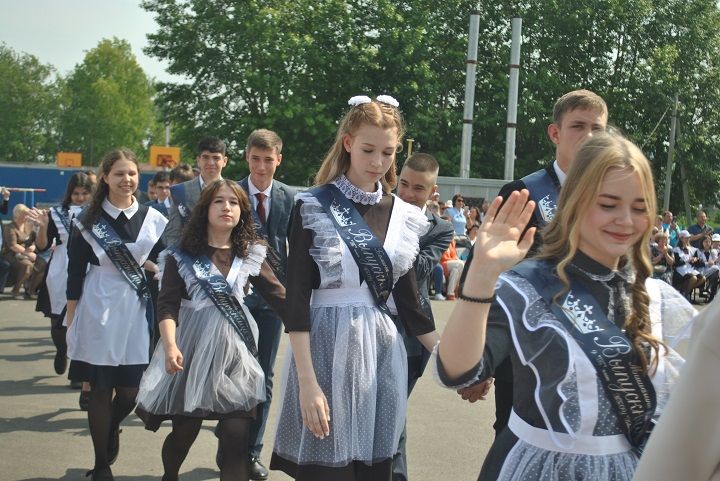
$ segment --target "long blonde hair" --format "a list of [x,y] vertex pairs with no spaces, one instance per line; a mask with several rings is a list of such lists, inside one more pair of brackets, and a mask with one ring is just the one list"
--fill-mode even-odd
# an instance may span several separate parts
[[[345,115],[340,122],[334,143],[327,153],[315,177],[315,185],[323,185],[331,182],[347,171],[350,166],[350,155],[343,146],[343,137],[347,134],[352,136],[363,126],[372,126],[384,129],[396,128],[398,145],[396,151],[402,147],[402,141],[405,131],[404,121],[399,110],[391,105],[375,100],[369,102],[353,106]],[[389,193],[394,189],[397,183],[397,166],[396,157],[394,154],[392,164],[381,180],[384,192]]]
[[565,286],[565,290],[554,297],[555,301],[570,288],[566,268],[577,252],[581,233],[581,219],[596,201],[603,179],[611,169],[625,170],[638,175],[646,208],[647,228],[641,237],[632,247],[629,253],[620,259],[620,265],[632,264],[635,272],[635,280],[631,287],[632,296],[630,312],[625,321],[624,328],[641,362],[643,369],[648,370],[648,361],[641,343],[647,342],[655,352],[652,369],[657,367],[659,350],[663,342],[652,335],[649,311],[649,297],[644,283],[652,273],[652,266],[647,249],[656,213],[656,198],[651,167],[642,152],[631,142],[618,134],[599,134],[584,143],[578,152],[560,194],[556,216],[543,232],[543,245],[538,255],[542,259],[559,259],[556,270],[558,276]]

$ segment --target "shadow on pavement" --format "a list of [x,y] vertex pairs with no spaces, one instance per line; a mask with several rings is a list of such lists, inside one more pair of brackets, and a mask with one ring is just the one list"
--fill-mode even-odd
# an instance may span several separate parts
[[33,326],[8,326],[6,327],[0,328],[0,332],[12,332],[31,331],[42,332],[49,331],[49,327],[41,326],[43,327]]
[[[219,478],[219,472],[206,468],[197,468],[188,472],[181,472],[180,478],[184,481],[203,481]],[[85,477],[86,470],[76,469],[68,469],[63,477],[57,478],[28,478],[17,481],[75,481],[83,479],[90,479]],[[115,481],[139,481],[160,480],[161,476],[149,476],[145,475],[137,476],[124,476],[113,473]]]
[[[42,395],[53,394],[64,394],[72,391],[79,393],[79,390],[71,390],[68,385],[61,386],[42,383],[44,381],[57,378],[57,374],[51,376],[36,376],[32,378],[20,380],[0,380],[0,397],[12,396],[31,395],[38,394]],[[49,365],[49,369],[53,368]]]
[[0,357],[2,360],[12,362],[30,362],[37,361],[43,359],[53,359],[55,355],[55,350],[50,350],[46,351],[38,352],[28,354],[16,355],[4,355]]
[[80,412],[76,409],[62,408],[56,411],[28,417],[0,418],[0,434],[22,431],[53,433],[65,431],[71,431],[78,435],[85,436],[89,435],[88,426],[88,420],[84,417],[80,418],[76,417],[56,419],[53,419],[64,414],[75,413]]

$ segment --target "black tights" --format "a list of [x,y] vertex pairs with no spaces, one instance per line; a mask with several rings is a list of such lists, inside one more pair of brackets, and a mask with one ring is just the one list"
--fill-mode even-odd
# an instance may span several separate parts
[[100,388],[93,386],[90,395],[88,409],[89,426],[95,454],[95,469],[102,469],[109,466],[108,453],[108,446],[111,433],[118,429],[121,422],[128,416],[135,406],[135,400],[139,388],[115,387],[115,395],[113,399],[113,388]]
[[[252,419],[246,418],[231,418],[220,420],[220,445],[224,453],[240,453],[232,456],[224,455],[220,473],[220,481],[247,481],[249,473],[248,459],[249,433]],[[164,469],[163,481],[178,481],[179,470],[198,434],[202,423],[203,419],[179,416],[175,416],[172,421],[172,430],[165,440],[162,450],[162,458]]]
[[54,344],[56,348],[57,352],[64,356],[66,355],[67,351],[66,337],[67,329],[66,327],[62,325],[61,319],[55,315],[51,315],[51,336]]

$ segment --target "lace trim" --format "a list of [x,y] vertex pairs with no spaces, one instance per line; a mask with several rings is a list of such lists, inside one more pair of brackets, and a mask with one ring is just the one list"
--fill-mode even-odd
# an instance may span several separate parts
[[296,200],[302,200],[300,211],[304,229],[313,231],[313,246],[308,251],[320,270],[321,280],[320,288],[333,288],[340,287],[342,282],[342,242],[330,219],[316,198],[308,192],[297,193]]
[[455,390],[462,389],[473,385],[480,381],[485,365],[484,359],[483,357],[478,365],[478,369],[470,379],[460,384],[454,385],[449,385],[445,383],[440,374],[439,355],[439,350],[440,341],[438,341],[432,349],[430,362],[435,368],[433,371],[433,376],[437,384],[444,388]]
[[383,194],[382,185],[380,182],[376,182],[377,187],[375,192],[366,192],[351,183],[344,174],[343,174],[332,182],[349,200],[365,205],[376,205],[381,199]]

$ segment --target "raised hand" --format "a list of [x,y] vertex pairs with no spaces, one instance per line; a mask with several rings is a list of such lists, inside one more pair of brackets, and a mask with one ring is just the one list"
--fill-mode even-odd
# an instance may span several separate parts
[[535,209],[535,201],[528,201],[529,193],[526,189],[512,193],[501,207],[502,197],[496,197],[491,204],[484,220],[479,229],[474,247],[473,260],[472,266],[477,265],[481,271],[499,274],[510,268],[525,257],[532,244],[536,228],[525,229]]
[[29,220],[36,225],[41,226],[47,226],[49,222],[48,210],[42,209],[33,208],[29,210],[27,215]]

